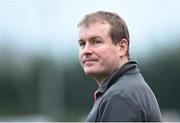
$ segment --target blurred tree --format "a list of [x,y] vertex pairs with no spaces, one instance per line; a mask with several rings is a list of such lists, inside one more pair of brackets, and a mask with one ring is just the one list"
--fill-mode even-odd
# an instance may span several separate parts
[[[32,115],[36,115],[45,114],[54,117],[53,121],[81,121],[81,118],[87,114],[91,108],[93,104],[93,95],[94,91],[98,88],[96,82],[92,78],[85,75],[79,64],[77,60],[71,59],[65,59],[64,61],[58,62],[53,59],[48,58],[44,56],[32,56],[27,59],[23,58],[22,56],[18,56],[13,52],[8,53],[8,51],[0,57],[4,60],[0,62],[0,100],[0,116],[19,115]],[[178,94],[180,93],[180,55],[179,57],[180,50],[180,46],[170,51],[164,53],[164,51],[159,49],[156,55],[150,55],[154,57],[147,59],[137,59],[140,63],[141,71],[145,78],[147,82],[155,93],[159,102],[161,109],[174,109],[180,111],[180,99]],[[43,90],[42,86],[45,87]]]
[[148,83],[155,92],[155,94],[157,97],[161,109],[172,109],[180,111],[180,99],[179,95],[180,91],[180,57],[179,55],[180,51],[180,47],[177,47],[170,52],[166,50],[166,51],[159,52],[159,53],[155,55],[157,57],[153,57],[148,63],[143,66],[141,66],[143,75],[144,75]]

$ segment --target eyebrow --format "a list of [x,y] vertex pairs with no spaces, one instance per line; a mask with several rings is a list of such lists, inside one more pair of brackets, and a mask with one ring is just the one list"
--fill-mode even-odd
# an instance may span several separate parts
[[[102,39],[102,38],[98,36],[94,36],[87,39],[89,40],[98,39]],[[79,39],[78,42],[85,41],[83,39]]]
[[97,39],[102,39],[102,38],[98,36],[94,36],[90,38],[90,40]]
[[82,39],[79,39],[78,42],[79,43],[85,40]]

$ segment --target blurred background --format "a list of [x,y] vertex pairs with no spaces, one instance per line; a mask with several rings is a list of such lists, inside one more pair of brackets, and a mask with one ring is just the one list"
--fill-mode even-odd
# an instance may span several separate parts
[[111,11],[119,14],[126,21],[129,28],[131,40],[130,47],[131,58],[137,60],[142,73],[155,94],[159,103],[164,121],[180,121],[180,0],[112,0],[108,1],[100,0],[78,0],[74,1],[66,0],[0,0],[0,121],[31,121],[84,121],[93,104],[93,93],[97,88],[97,84],[91,77],[84,75],[78,61],[78,31],[77,24],[85,14],[99,10]]

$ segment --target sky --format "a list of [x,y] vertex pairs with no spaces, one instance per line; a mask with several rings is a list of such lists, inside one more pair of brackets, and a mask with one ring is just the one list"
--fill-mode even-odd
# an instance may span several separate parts
[[111,0],[107,1],[103,0],[77,0],[73,1],[67,0],[0,0],[0,45],[6,48],[7,47],[12,48],[14,52],[26,55],[27,54],[38,54],[47,55],[51,56],[55,58],[78,57],[78,46],[77,42],[78,38],[78,31],[77,25],[79,21],[83,18],[83,16],[89,13],[100,10],[115,12],[121,16],[126,22],[128,26],[130,34],[130,51],[132,55],[137,56],[145,55],[154,51],[154,48],[159,47],[172,48],[168,46],[172,44],[179,45],[180,41],[169,42],[169,39],[173,39],[180,35],[180,0]]

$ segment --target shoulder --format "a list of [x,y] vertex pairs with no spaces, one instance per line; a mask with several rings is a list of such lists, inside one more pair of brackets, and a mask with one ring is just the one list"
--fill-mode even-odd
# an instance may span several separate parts
[[132,98],[134,97],[125,90],[123,89],[118,89],[114,88],[116,89],[112,90],[111,89],[104,94],[101,101],[100,102],[99,106],[99,110],[102,121],[140,121],[141,117],[141,109],[139,103],[134,99]]
[[152,91],[148,85],[146,83],[141,75],[142,74],[135,74],[131,75],[125,75],[121,77],[112,85],[111,85],[101,97],[99,101],[99,106],[98,110],[102,116],[104,121],[140,121],[147,120],[148,122],[147,117],[148,119],[151,114],[153,118],[156,114],[159,116],[157,113],[156,109],[159,110],[157,102],[155,97]]
[[146,91],[150,90],[149,86],[146,83],[141,75],[142,74],[135,74],[131,75],[125,75],[121,77],[118,79],[117,80],[114,84],[110,86],[106,92],[105,96],[106,94],[109,97],[114,96],[118,96],[116,95],[127,98],[128,97],[133,95],[134,96],[135,94],[144,93]]
[[146,104],[146,100],[147,102],[150,98],[149,97],[151,94],[153,97],[153,93],[150,88],[146,83],[143,78],[139,73],[139,75],[135,74],[136,75],[126,75],[118,79],[117,82],[110,87],[109,88],[104,94],[102,98],[104,98],[102,99],[109,102],[116,101],[114,102],[118,101],[122,102],[122,101],[131,103],[132,104],[138,106]]

